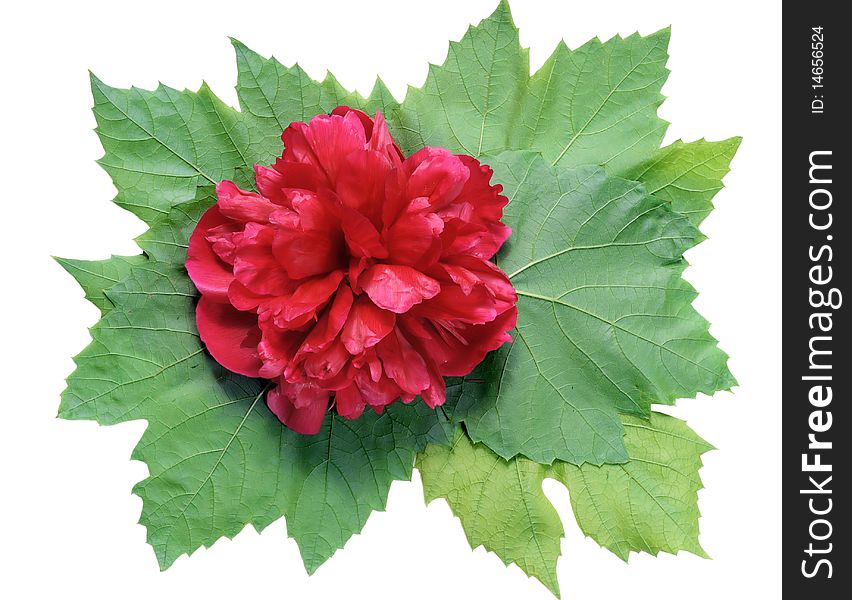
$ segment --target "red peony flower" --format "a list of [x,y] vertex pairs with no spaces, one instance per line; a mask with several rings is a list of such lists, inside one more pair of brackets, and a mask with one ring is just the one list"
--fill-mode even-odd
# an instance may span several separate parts
[[331,400],[339,415],[356,419],[367,405],[378,411],[398,398],[408,403],[419,394],[431,408],[445,402],[444,376],[465,376],[490,352],[508,340],[516,319],[516,294],[506,275],[489,260],[511,233],[500,221],[506,201],[500,185],[490,185],[492,170],[471,157],[428,146],[405,159],[392,137],[380,112],[374,120],[359,111],[340,106],[330,114],[291,124],[282,134],[285,151],[272,167],[255,166],[258,193],[241,190],[229,180],[217,184],[218,202],[203,215],[190,239],[186,267],[201,295],[196,314],[198,331],[212,356],[231,372],[277,381],[266,397],[269,408],[284,424],[300,433],[318,433]]

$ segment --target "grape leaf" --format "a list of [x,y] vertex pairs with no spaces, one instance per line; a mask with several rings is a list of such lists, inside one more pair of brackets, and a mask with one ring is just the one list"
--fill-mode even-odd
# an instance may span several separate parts
[[404,101],[393,115],[393,122],[401,124],[395,132],[402,149],[407,152],[425,146],[442,146],[457,152],[478,156],[489,151],[508,147],[508,130],[515,120],[529,75],[528,50],[522,49],[507,3],[502,1],[494,13],[475,27],[471,26],[460,42],[450,42],[448,54],[443,66],[430,65],[427,78],[422,88],[409,87]]
[[84,260],[55,257],[56,261],[78,282],[84,291],[85,297],[97,307],[103,316],[113,308],[113,304],[107,297],[104,290],[116,284],[127,275],[132,267],[142,264],[147,260],[143,255],[136,256],[112,256],[108,259],[100,260]]
[[378,78],[369,99],[365,99],[356,93],[345,90],[329,72],[322,82],[314,82],[298,64],[288,68],[273,58],[267,59],[249,49],[239,41],[232,39],[237,58],[238,78],[237,91],[242,114],[252,133],[251,138],[252,156],[256,156],[255,162],[268,163],[280,154],[282,149],[281,134],[290,123],[296,121],[306,121],[319,113],[328,113],[339,105],[347,105],[365,110],[373,114],[378,109],[388,114],[397,104],[383,82]]
[[701,455],[713,448],[682,421],[659,413],[651,413],[649,420],[626,415],[622,417],[626,432],[625,441],[631,460],[625,464],[596,466],[588,464],[578,466],[563,462],[555,463],[550,475],[567,486],[571,494],[571,502],[577,521],[584,533],[626,561],[631,552],[645,552],[655,555],[662,552],[674,554],[682,550],[707,558],[699,543],[697,492],[703,487],[698,472],[702,465]]
[[181,268],[150,261],[132,267],[124,279],[105,293],[115,307],[92,329],[93,341],[75,360],[77,366],[62,397],[59,416],[70,419],[92,419],[104,425],[145,418],[150,424],[132,456],[147,463],[151,475],[133,489],[144,500],[141,519],[162,568],[169,567],[178,556],[211,544],[222,536],[232,537],[250,522],[259,530],[285,515],[289,534],[297,540],[307,569],[312,572],[361,528],[372,510],[383,510],[392,480],[410,478],[415,454],[428,442],[449,443],[452,433],[441,414],[420,404],[391,406],[382,416],[370,412],[356,422],[329,416],[320,435],[303,437],[282,426],[263,404],[263,382],[228,373],[205,354],[194,326],[194,288]]
[[264,59],[234,40],[239,75],[237,89],[242,113],[226,105],[204,84],[198,92],[180,91],[161,85],[154,91],[112,88],[91,74],[91,82],[98,135],[106,153],[99,162],[110,175],[118,191],[115,202],[150,224],[176,205],[197,198],[197,187],[211,186],[224,179],[231,179],[246,189],[253,186],[252,164],[270,164],[283,148],[279,135],[290,122],[307,120],[316,114],[328,112],[339,104],[347,104],[375,112],[376,108],[391,111],[396,102],[379,80],[369,100],[345,91],[330,74],[323,82],[315,82],[297,66],[288,69],[273,59]]
[[418,455],[416,465],[421,475],[426,503],[445,497],[454,514],[460,518],[471,547],[475,548],[481,545],[498,555],[505,564],[517,563],[524,572],[538,579],[555,594],[560,594],[556,573],[556,560],[560,552],[560,540],[563,536],[562,524],[554,508],[543,494],[541,483],[548,473],[549,467],[520,457],[507,461],[495,454],[482,444],[474,444],[464,432],[459,429],[451,447],[430,445]]
[[636,166],[658,148],[668,124],[655,114],[664,97],[659,93],[669,73],[665,66],[670,31],[665,29],[644,38],[636,34],[624,39],[618,36],[604,43],[596,39],[572,51],[562,42],[543,66],[531,77],[527,49],[522,48],[507,2],[502,1],[494,13],[475,27],[471,27],[459,42],[451,42],[446,60],[441,66],[431,65],[423,88],[409,88],[405,100],[391,118],[393,131],[406,153],[426,145],[440,146],[471,155],[491,154],[503,149],[537,149],[548,161],[565,167],[592,164],[604,165],[613,173],[620,174]]
[[627,173],[626,177],[644,183],[648,193],[669,202],[674,210],[688,217],[697,227],[713,209],[712,199],[723,186],[721,180],[729,170],[729,165],[741,142],[741,138],[735,137],[719,142],[712,142],[701,140],[689,143],[678,141],[655,152],[650,158]]
[[167,214],[173,205],[194,199],[198,185],[213,185],[220,180],[237,178],[237,168],[247,164],[243,156],[248,134],[238,112],[225,105],[204,85],[197,93],[175,90],[161,84],[154,92],[135,88],[125,90],[109,87],[92,74],[91,81],[98,135],[106,153],[99,163],[110,175],[118,191],[115,202],[149,223],[160,215]]
[[491,353],[471,375],[451,387],[453,419],[464,421],[472,440],[483,442],[505,459],[519,454],[549,465],[555,458],[574,463],[614,463],[627,461],[619,412],[647,415],[652,403],[670,404],[676,399],[728,388],[735,383],[725,364],[727,358],[708,331],[708,324],[690,305],[697,292],[680,276],[686,265],[681,254],[702,238],[686,217],[669,209],[665,202],[648,195],[640,184],[609,176],[597,166],[574,169],[551,168],[536,152],[513,151],[501,153],[489,161],[510,199],[503,218],[515,233],[495,258],[517,289],[519,316],[513,342]]
[[624,414],[625,442],[632,460],[624,464],[576,465],[559,461],[548,467],[519,456],[507,461],[495,454],[484,444],[474,443],[462,432],[458,432],[451,447],[430,445],[418,456],[417,467],[421,474],[426,502],[445,497],[453,512],[460,520],[472,547],[482,546],[495,553],[507,564],[514,562],[527,574],[538,579],[555,594],[559,595],[556,566],[563,529],[555,510],[541,491],[544,478],[556,479],[568,487],[575,516],[582,532],[626,561],[631,551],[656,554],[662,551],[675,554],[682,549],[706,557],[699,543],[697,492],[702,486],[698,473],[701,466],[701,454],[713,448],[680,420],[658,413],[651,413],[649,421]]
[[150,228],[135,240],[150,258],[160,262],[182,265],[186,262],[189,237],[203,214],[216,201],[215,190],[212,186],[199,187],[197,199],[174,206],[169,213],[154,221]]

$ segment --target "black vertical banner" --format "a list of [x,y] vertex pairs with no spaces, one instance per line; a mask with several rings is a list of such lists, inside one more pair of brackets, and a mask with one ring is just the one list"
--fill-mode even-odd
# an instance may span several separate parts
[[852,476],[848,454],[852,429],[849,420],[849,404],[852,400],[852,373],[850,316],[852,293],[848,286],[852,264],[849,239],[852,234],[850,140],[849,112],[852,107],[852,95],[849,91],[851,32],[848,17],[840,15],[845,3],[785,2],[783,17],[783,170],[783,389],[782,393],[783,441],[783,542],[782,557],[784,597],[828,599],[852,597],[852,583],[849,545],[852,541],[846,526]]

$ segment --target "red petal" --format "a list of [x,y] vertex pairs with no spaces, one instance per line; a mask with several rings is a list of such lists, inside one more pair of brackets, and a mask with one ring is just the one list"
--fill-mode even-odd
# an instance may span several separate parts
[[356,257],[379,258],[388,258],[388,252],[384,246],[379,232],[368,218],[356,210],[340,204],[337,208],[346,244],[351,254]]
[[200,336],[207,349],[217,362],[230,371],[251,377],[258,377],[262,363],[259,357],[257,348],[260,341],[261,334],[255,314],[236,310],[229,304],[215,302],[207,296],[202,296],[196,308],[196,322]]
[[363,126],[366,138],[370,139],[373,132],[373,121],[367,114],[360,110],[351,108],[351,107],[344,105],[340,105],[333,109],[330,114],[343,117],[350,113],[354,113],[358,118]]
[[338,413],[345,418],[350,419],[355,419],[361,415],[366,405],[366,402],[356,384],[352,383],[347,387],[336,392],[335,399],[335,407]]
[[215,204],[204,213],[190,237],[187,255],[186,267],[190,277],[198,290],[203,294],[220,301],[227,301],[228,287],[234,278],[230,266],[219,258],[206,238],[206,234],[209,230],[232,222],[221,214],[218,208]]
[[291,279],[275,258],[272,247],[275,231],[272,227],[259,225],[255,223],[248,223],[242,236],[237,244],[233,269],[234,277],[249,290],[255,294],[276,296],[289,293],[293,286]]
[[471,256],[461,255],[452,258],[452,264],[441,265],[451,270],[461,268],[475,276],[478,280],[485,284],[494,296],[498,315],[517,303],[517,295],[507,275],[493,263]]
[[269,323],[263,326],[261,340],[258,346],[258,353],[263,363],[259,371],[260,378],[272,379],[280,376],[293,360],[303,336],[301,333],[281,330]]
[[421,396],[429,408],[434,408],[444,404],[446,400],[446,384],[444,379],[430,368],[430,385],[421,392]]
[[429,375],[426,364],[421,356],[401,332],[396,328],[393,333],[380,342],[376,349],[381,360],[386,374],[397,383],[403,391],[413,394],[418,394],[429,385]]
[[432,261],[422,259],[429,259],[436,260],[440,254],[441,246],[439,235],[443,229],[444,223],[434,212],[424,214],[404,214],[397,219],[386,235],[386,245],[395,263],[416,266],[421,260],[425,263]]
[[350,354],[357,355],[380,342],[393,329],[395,322],[395,314],[378,308],[365,296],[360,296],[350,312],[341,336],[343,343]]
[[440,286],[437,281],[408,266],[380,264],[372,267],[363,274],[360,283],[364,290],[378,307],[397,313],[405,313],[415,305],[438,294]]
[[283,160],[313,165],[325,175],[329,184],[334,186],[345,157],[355,150],[363,150],[366,146],[366,134],[358,115],[351,111],[343,116],[337,115],[319,115],[312,118],[308,124],[299,122],[291,124],[281,135],[285,145]]
[[222,214],[227,217],[239,222],[245,223],[250,222],[266,223],[271,213],[279,207],[260,195],[252,192],[247,192],[240,189],[231,181],[222,181],[215,186],[218,199],[217,203]]
[[369,137],[369,147],[374,150],[387,154],[389,156],[393,153],[397,153],[396,145],[387,126],[386,120],[381,112],[377,111],[372,133]]
[[328,406],[329,392],[313,385],[298,383],[294,384],[279,380],[279,385],[268,392],[266,401],[269,408],[283,424],[300,434],[313,435],[320,431]]
[[324,277],[311,279],[301,284],[291,296],[283,301],[283,317],[285,321],[290,321],[307,314],[314,314],[321,306],[325,304],[337,288],[344,275],[343,271],[339,270],[328,274]]
[[397,400],[401,395],[401,391],[398,385],[392,380],[387,377],[382,377],[377,381],[373,381],[368,371],[362,369],[357,372],[355,378],[362,395],[366,402],[370,406],[380,414],[385,406]]
[[453,283],[446,283],[441,285],[441,292],[433,298],[424,302],[415,308],[413,314],[421,318],[426,318],[437,321],[454,321],[460,323],[481,324],[493,321],[497,315],[493,296],[484,284],[475,285],[469,293],[465,294],[461,287]]
[[306,232],[280,229],[275,232],[272,248],[275,257],[286,270],[291,279],[301,279],[327,273],[341,266],[342,262],[342,236],[323,232],[311,231]]
[[325,387],[325,380],[329,380],[335,377],[343,368],[351,357],[342,343],[338,340],[327,348],[316,353],[308,354],[304,362],[304,367],[306,375],[310,378]]
[[384,201],[386,180],[392,168],[391,162],[384,154],[374,151],[356,151],[346,156],[344,167],[339,174],[335,188],[338,198],[343,205],[358,211],[369,219],[375,226],[380,224],[380,216]]
[[306,338],[300,350],[304,352],[316,352],[325,348],[333,341],[343,328],[353,303],[353,295],[348,285],[344,283],[340,287],[328,311],[324,313],[322,317]]
[[470,175],[470,171],[459,158],[443,149],[426,147],[422,149],[407,159],[403,164],[411,173],[407,185],[407,197],[411,199],[422,197],[427,197],[433,210],[437,210],[457,199]]

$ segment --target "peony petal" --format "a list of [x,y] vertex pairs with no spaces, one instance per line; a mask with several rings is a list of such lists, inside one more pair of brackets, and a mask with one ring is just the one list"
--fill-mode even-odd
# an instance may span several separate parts
[[326,348],[316,353],[308,354],[304,362],[304,370],[308,377],[315,382],[320,384],[325,388],[325,380],[330,380],[339,374],[350,358],[350,355],[344,346],[342,342],[338,340]]
[[279,207],[257,193],[243,191],[230,181],[221,181],[216,185],[217,203],[222,214],[227,217],[236,221],[244,223],[252,222],[263,223],[268,222],[270,214]]
[[380,264],[370,268],[362,275],[360,283],[364,290],[377,306],[398,314],[405,313],[415,305],[438,294],[440,290],[439,282],[408,266]]
[[258,353],[258,347],[261,337],[255,314],[236,310],[229,304],[216,302],[203,295],[196,306],[196,322],[200,337],[215,360],[230,371],[250,377],[258,377],[262,363]]
[[397,383],[403,391],[413,394],[418,394],[429,385],[429,375],[426,364],[422,357],[405,337],[400,330],[394,329],[393,334],[389,335],[380,342],[376,348],[377,353],[382,362],[386,374]]
[[426,404],[431,408],[435,408],[442,405],[446,402],[446,384],[444,379],[433,370],[430,369],[430,385],[421,392],[421,396]]
[[353,151],[366,149],[366,134],[358,115],[351,111],[343,115],[318,115],[312,118],[308,124],[297,122],[290,125],[282,134],[282,140],[285,145],[284,160],[313,165],[324,174],[328,185],[334,187],[344,159]]
[[339,288],[328,311],[325,312],[317,324],[305,339],[299,351],[303,352],[316,352],[325,348],[334,340],[344,327],[353,303],[353,295],[349,286],[344,283]]
[[301,279],[327,273],[340,267],[343,263],[343,238],[338,231],[337,235],[314,231],[305,232],[282,229],[277,229],[272,245],[273,255],[286,271],[289,277],[293,279]]
[[470,170],[459,158],[443,149],[426,147],[422,149],[407,159],[403,164],[411,172],[406,187],[408,199],[427,197],[432,210],[438,210],[454,201],[459,195],[464,187],[470,175]]
[[307,314],[313,315],[321,306],[325,304],[338,287],[345,273],[341,270],[337,270],[325,276],[308,280],[300,285],[290,297],[283,301],[283,316],[285,321],[290,321]]
[[440,234],[444,226],[444,221],[434,213],[424,214],[403,214],[386,233],[386,246],[395,263],[413,266],[418,265],[424,267],[433,262],[440,256],[441,248]]
[[460,286],[453,283],[443,283],[439,294],[414,308],[412,313],[419,318],[426,318],[437,321],[452,321],[460,323],[477,324],[483,324],[494,320],[497,315],[494,298],[489,289],[483,284],[475,285],[467,295]]
[[363,397],[369,406],[381,414],[383,407],[398,399],[401,395],[401,391],[398,385],[392,380],[387,377],[382,377],[377,381],[373,381],[368,371],[364,370],[359,370],[356,374],[355,379]]
[[259,376],[268,379],[278,378],[292,362],[304,335],[298,332],[286,331],[281,330],[268,323],[261,327],[262,334],[260,342],[257,347],[259,356],[263,364],[259,370]]
[[221,302],[227,302],[229,284],[234,280],[230,265],[221,260],[214,251],[206,237],[208,231],[215,228],[233,222],[223,216],[215,204],[204,213],[190,237],[187,254],[186,267],[189,275],[199,292]]
[[375,258],[388,258],[388,251],[384,246],[380,235],[371,221],[359,212],[346,206],[340,206],[338,210],[341,216],[341,223],[347,245],[351,254],[356,257]]
[[366,401],[357,385],[353,383],[345,388],[336,392],[335,397],[335,407],[338,413],[345,418],[350,419],[358,418],[363,412],[366,405]]
[[[412,342],[421,354],[433,358],[442,376],[463,376],[468,374],[485,358],[486,354],[498,348],[504,343],[512,340],[508,332],[515,327],[517,316],[517,309],[513,306],[490,322],[477,325],[461,324],[449,330],[443,325],[424,320],[420,325],[430,333],[426,336],[420,335],[412,336]],[[410,329],[407,321],[404,329]]]
[[242,224],[231,221],[229,222],[207,230],[205,238],[216,255],[227,264],[233,265],[236,249],[236,244],[242,235]]
[[338,175],[335,191],[341,204],[357,211],[369,219],[374,226],[379,226],[382,209],[384,202],[386,181],[392,168],[392,163],[384,154],[374,151],[356,151],[348,155],[344,160],[344,167]]
[[275,230],[270,226],[264,226],[254,223],[247,223],[243,235],[238,243],[235,254],[233,270],[234,276],[239,282],[254,294],[278,296],[290,293],[294,286],[291,279],[275,258],[272,247],[275,234]]
[[383,153],[392,159],[397,158],[402,159],[404,156],[390,134],[386,121],[381,111],[377,111],[372,133],[369,137],[369,148]]
[[348,113],[352,113],[356,115],[364,128],[366,139],[370,139],[373,133],[373,128],[374,124],[372,119],[364,112],[360,110],[352,108],[346,105],[340,105],[333,109],[330,114],[342,117],[346,116]]
[[279,379],[279,385],[268,392],[266,400],[268,407],[283,424],[300,434],[313,435],[320,431],[328,406],[329,392],[310,384],[290,383]]
[[474,276],[488,288],[495,298],[495,304],[498,314],[503,312],[517,303],[517,295],[508,277],[499,267],[488,261],[468,255],[453,256],[452,262],[441,265],[448,269],[463,269]]
[[365,296],[360,296],[352,307],[341,335],[342,341],[347,351],[353,355],[357,355],[380,342],[393,329],[395,322],[395,317],[394,313],[378,308]]
[[289,206],[290,192],[296,190],[316,192],[318,188],[325,180],[325,174],[314,165],[296,162],[286,161],[282,158],[277,158],[270,171],[261,172],[261,168],[256,168],[256,180],[259,191],[275,203],[284,206]]

